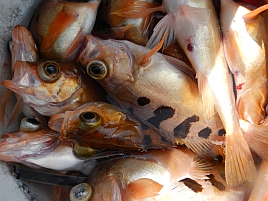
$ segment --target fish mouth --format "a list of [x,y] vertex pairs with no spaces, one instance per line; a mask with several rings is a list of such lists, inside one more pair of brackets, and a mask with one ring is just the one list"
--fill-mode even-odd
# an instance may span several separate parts
[[27,87],[20,85],[15,82],[11,80],[3,80],[1,83],[1,84],[15,93],[21,95],[34,95],[32,91],[29,90],[29,87]]

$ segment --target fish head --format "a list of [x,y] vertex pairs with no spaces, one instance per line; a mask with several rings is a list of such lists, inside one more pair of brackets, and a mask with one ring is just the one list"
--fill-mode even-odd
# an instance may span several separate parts
[[74,142],[78,144],[79,146],[88,147],[99,149],[99,148],[116,149],[136,149],[141,146],[141,133],[138,126],[136,122],[129,119],[127,115],[108,103],[100,102],[92,102],[85,104],[73,111],[67,111],[64,113],[57,114],[51,117],[48,124],[51,129],[56,131],[60,133],[60,139]]
[[78,62],[80,62],[85,69],[88,75],[99,82],[105,89],[110,88],[116,89],[118,85],[124,86],[124,83],[133,81],[134,77],[133,76],[135,63],[134,62],[135,58],[131,49],[126,45],[122,42],[114,40],[105,40],[99,39],[90,35],[87,35],[86,38],[85,46],[78,58]]
[[34,15],[30,24],[30,30],[33,34],[33,35],[37,40],[37,44],[40,50],[40,54],[44,57],[42,58],[71,60],[76,58],[79,51],[84,40],[84,35],[90,33],[94,25],[99,4],[100,4],[101,0],[97,0],[83,1],[78,2],[61,0],[47,0],[49,1],[44,1],[36,11]]
[[81,105],[79,102],[83,94],[84,90],[82,86],[82,80],[81,73],[73,62],[40,61],[34,62],[21,61],[17,61],[14,67],[14,75],[12,80],[5,80],[1,83],[14,92],[22,96],[24,102],[35,109],[39,113],[46,116],[51,116],[59,112],[65,111],[67,109],[73,109]]
[[41,155],[45,155],[49,153],[54,150],[57,146],[59,142],[58,137],[58,133],[49,129],[42,129],[37,131],[29,133],[24,131],[19,131],[12,133],[7,133],[3,134],[0,140],[0,158],[2,161],[13,162],[17,162],[26,161],[30,157],[35,157]]
[[12,74],[14,70],[14,66],[17,61],[25,61],[34,62],[38,60],[38,53],[35,41],[34,40],[31,33],[30,32],[27,28],[21,25],[18,25],[14,27],[12,31],[11,49],[12,63]]

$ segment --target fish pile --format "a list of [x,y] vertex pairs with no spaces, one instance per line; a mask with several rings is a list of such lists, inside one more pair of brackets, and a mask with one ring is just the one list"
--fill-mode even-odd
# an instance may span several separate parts
[[[82,175],[79,183],[52,182],[56,187],[54,200],[110,201],[185,200],[236,200],[265,201],[268,196],[268,185],[267,180],[268,162],[267,75],[268,29],[267,25],[268,5],[266,1],[248,0],[161,0],[104,0],[72,1],[44,0],[34,14],[28,28],[18,25],[13,28],[10,42],[12,79],[0,82],[10,90],[0,101],[2,112],[12,90],[15,94],[17,101],[7,127],[21,112],[26,116],[21,121],[20,130],[13,133],[5,133],[0,140],[0,160],[26,165],[33,174],[52,174],[64,178],[73,178],[72,174]],[[40,181],[40,177],[35,177],[35,182],[50,183],[49,176],[46,181]],[[3,111],[0,120],[5,125]]]

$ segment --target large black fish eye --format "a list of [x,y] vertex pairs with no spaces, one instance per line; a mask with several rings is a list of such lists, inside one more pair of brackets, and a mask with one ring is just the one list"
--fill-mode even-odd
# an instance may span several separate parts
[[91,198],[93,194],[93,190],[91,186],[87,183],[81,183],[77,185],[72,188],[70,192],[70,200],[73,201],[89,201]]
[[102,79],[106,76],[108,71],[107,66],[103,61],[98,60],[94,60],[94,61],[89,62],[86,68],[86,70],[87,74],[93,78],[94,79]]
[[60,75],[61,75],[60,68],[57,62],[51,61],[46,61],[44,62],[38,66],[38,74],[40,78],[41,79],[46,82],[54,82],[59,79]]
[[78,125],[81,129],[86,130],[96,130],[101,124],[101,118],[97,113],[89,111],[85,112],[84,112],[79,115],[79,118]]

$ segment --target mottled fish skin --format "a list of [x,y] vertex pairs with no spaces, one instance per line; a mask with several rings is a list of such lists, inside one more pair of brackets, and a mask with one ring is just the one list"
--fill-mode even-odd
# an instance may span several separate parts
[[[208,139],[214,141],[223,141],[225,132],[219,117],[215,115],[209,119],[206,118],[206,111],[202,103],[195,80],[191,77],[166,61],[162,54],[156,53],[151,57],[149,62],[143,65],[139,65],[139,62],[149,49],[127,41],[105,40],[101,40],[89,35],[85,49],[83,50],[78,59],[85,68],[91,62],[97,60],[102,60],[107,66],[108,72],[105,78],[97,80],[106,90],[109,94],[121,107],[125,111],[138,117],[144,123],[160,130],[165,138],[174,143],[181,143],[181,141],[189,140],[189,142],[199,142]],[[200,133],[201,137],[196,134]]]
[[243,16],[250,13],[251,10],[239,5],[232,1],[224,0],[226,1],[221,1],[221,21],[223,33],[223,39],[226,58],[230,68],[234,76],[237,94],[237,108],[240,118],[245,120],[254,124],[260,124],[264,119],[266,115],[265,106],[267,103],[267,85],[266,87],[267,79],[266,61],[267,43],[267,34],[265,18],[262,14],[254,17],[254,19],[244,19]]
[[[16,93],[20,95],[25,103],[35,109],[36,111],[45,116],[51,116],[67,110],[72,110],[82,105],[83,103],[93,101],[106,101],[106,92],[92,79],[90,80],[81,69],[78,63],[67,61],[44,61],[40,60],[35,62],[18,61],[14,66],[14,75],[12,80],[6,80],[2,81],[2,84]],[[44,66],[50,66],[53,70],[57,69],[58,79],[52,81],[43,79],[44,73],[42,69],[47,68]]]
[[31,21],[30,26],[30,30],[36,39],[38,48],[40,49],[40,53],[43,58],[52,59],[65,59],[69,60],[76,59],[77,55],[78,54],[85,36],[86,34],[90,33],[94,25],[98,7],[101,1],[99,0],[91,0],[87,2],[72,2],[56,0],[46,0],[41,3],[39,7],[36,11]]
[[[246,200],[248,196],[248,190],[245,186],[241,186],[235,189],[230,189],[221,177],[218,172],[215,171],[211,174],[203,172],[204,175],[208,174],[208,179],[196,179],[191,176],[191,167],[194,162],[195,153],[181,148],[180,149],[176,149],[160,151],[156,150],[150,150],[146,153],[138,156],[111,161],[99,165],[92,174],[88,182],[94,190],[90,201],[100,200],[111,201],[130,201],[153,200],[165,200],[174,201],[179,199],[182,200],[209,200],[214,201],[219,200],[223,201],[228,200],[232,200],[237,201]],[[202,173],[203,170],[198,170]],[[175,159],[173,161],[169,159]]]
[[[102,102],[91,102],[83,105],[73,111],[67,111],[64,113],[57,114],[51,117],[48,124],[51,129],[60,133],[60,140],[70,141],[84,147],[89,147],[97,149],[128,150],[132,150],[156,148],[170,148],[174,145],[161,138],[161,136],[157,130],[152,129],[143,125],[118,109],[114,106],[110,104]],[[86,127],[85,123],[87,116],[93,122],[90,127]]]

